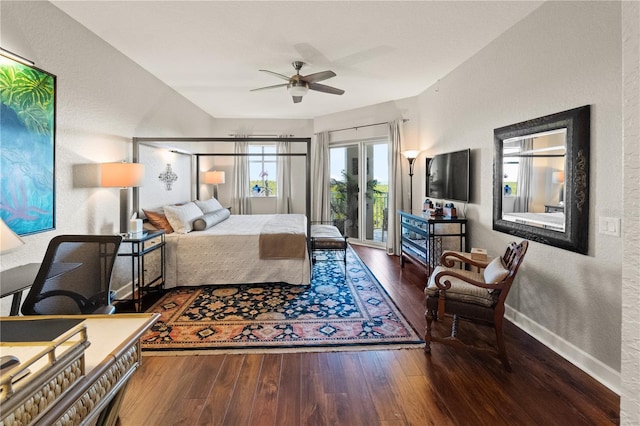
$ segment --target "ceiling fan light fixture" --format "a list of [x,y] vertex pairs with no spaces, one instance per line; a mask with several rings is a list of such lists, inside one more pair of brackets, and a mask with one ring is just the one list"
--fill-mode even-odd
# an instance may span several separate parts
[[308,84],[302,81],[292,81],[287,87],[288,93],[292,96],[299,97],[303,96],[308,93],[309,87],[308,89]]

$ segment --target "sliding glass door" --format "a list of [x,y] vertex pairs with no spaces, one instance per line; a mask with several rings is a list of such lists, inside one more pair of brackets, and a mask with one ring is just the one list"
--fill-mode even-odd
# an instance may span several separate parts
[[389,180],[388,165],[388,155],[389,145],[387,140],[373,140],[334,145],[330,147],[331,203],[332,221],[353,241],[365,242],[375,245],[383,245],[387,238],[388,198],[388,184]]

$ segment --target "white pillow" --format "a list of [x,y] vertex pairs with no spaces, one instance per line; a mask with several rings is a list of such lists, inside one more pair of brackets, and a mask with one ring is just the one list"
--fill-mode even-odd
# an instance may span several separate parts
[[509,272],[510,271],[503,266],[501,257],[496,257],[488,264],[484,271],[483,275],[485,283],[490,284],[490,283],[494,284],[505,279]]
[[185,234],[193,230],[192,224],[194,220],[204,215],[202,211],[194,202],[190,202],[180,206],[172,205],[164,206],[165,215],[171,226],[175,230],[173,232]]
[[200,200],[195,200],[195,204],[201,209],[203,213],[208,213],[210,212],[219,210],[223,208],[221,204],[219,203],[217,199],[213,198],[204,201]]
[[193,231],[202,231],[207,229],[227,219],[230,215],[230,211],[225,208],[213,212],[209,212],[198,218],[193,221]]

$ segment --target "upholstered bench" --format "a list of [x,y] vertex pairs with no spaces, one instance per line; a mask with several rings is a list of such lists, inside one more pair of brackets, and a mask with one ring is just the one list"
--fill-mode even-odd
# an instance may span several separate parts
[[347,236],[342,235],[336,226],[327,224],[311,224],[311,236],[310,240],[311,242],[312,262],[315,263],[316,261],[315,251],[320,250],[342,251],[346,272],[346,260]]

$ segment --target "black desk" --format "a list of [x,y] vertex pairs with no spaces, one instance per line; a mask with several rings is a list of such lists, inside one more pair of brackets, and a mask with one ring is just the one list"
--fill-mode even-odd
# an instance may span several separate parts
[[[22,297],[22,292],[30,288],[34,282],[41,265],[40,263],[29,263],[0,272],[0,298],[13,295],[10,313],[11,317],[18,315]],[[54,278],[79,267],[82,263],[66,263],[61,262],[52,264],[47,279]]]

